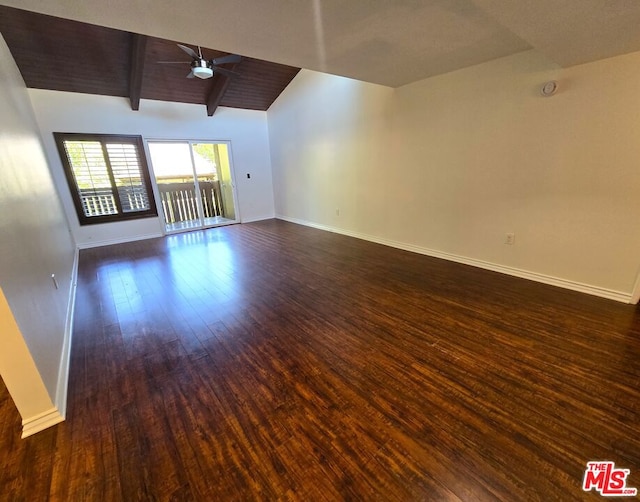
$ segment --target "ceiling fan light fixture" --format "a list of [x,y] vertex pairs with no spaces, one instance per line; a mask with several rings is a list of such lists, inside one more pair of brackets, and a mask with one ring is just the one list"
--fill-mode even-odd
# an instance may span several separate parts
[[199,78],[202,79],[207,79],[212,77],[213,75],[213,71],[212,69],[207,67],[196,66],[192,68],[192,72],[194,76]]

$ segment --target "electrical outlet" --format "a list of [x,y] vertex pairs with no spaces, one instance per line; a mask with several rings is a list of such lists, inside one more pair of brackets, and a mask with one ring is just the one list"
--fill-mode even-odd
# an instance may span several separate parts
[[505,237],[505,239],[504,243],[508,245],[513,245],[515,242],[515,234],[513,233],[507,233]]

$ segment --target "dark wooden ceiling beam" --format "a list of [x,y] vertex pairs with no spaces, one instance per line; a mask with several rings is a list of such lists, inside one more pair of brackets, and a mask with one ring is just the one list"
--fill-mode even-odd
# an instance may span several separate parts
[[[219,73],[215,73],[213,79],[213,85],[206,101],[207,111],[207,116],[212,116],[222,100],[231,82],[231,77]],[[236,63],[225,68],[233,71],[237,67]]]
[[129,81],[129,96],[132,110],[136,111],[139,110],[139,106],[142,90],[142,85],[147,38],[145,35],[133,34],[133,38],[131,54],[131,61]]

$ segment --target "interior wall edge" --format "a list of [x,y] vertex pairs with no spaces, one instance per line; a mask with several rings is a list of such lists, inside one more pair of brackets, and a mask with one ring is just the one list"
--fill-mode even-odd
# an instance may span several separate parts
[[73,267],[71,273],[71,278],[69,290],[69,297],[62,351],[61,355],[56,392],[55,401],[56,406],[63,418],[66,417],[67,402],[71,349],[73,329],[73,321],[75,309],[75,302],[77,287],[77,282],[79,259],[79,249],[77,246],[74,255]]
[[534,272],[449,253],[362,233],[316,223],[296,218],[289,217],[278,213],[275,218],[293,223],[340,234],[432,257],[438,258],[516,277],[591,295],[624,303],[633,303],[632,294],[600,287]]
[[640,303],[640,270],[636,279],[636,280],[632,293],[630,301],[630,303],[634,304],[638,304],[639,301]]

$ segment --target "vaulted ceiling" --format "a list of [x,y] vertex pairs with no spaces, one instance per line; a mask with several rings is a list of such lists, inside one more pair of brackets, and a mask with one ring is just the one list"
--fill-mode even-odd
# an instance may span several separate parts
[[[200,104],[205,104],[210,115],[220,106],[257,110],[266,110],[298,72],[298,68],[246,57],[236,64],[220,66],[234,72],[231,76],[219,74],[210,79],[186,78],[190,71],[191,57],[178,47],[177,42],[35,13],[0,5],[0,30],[18,66],[27,87],[33,88],[128,97],[134,110],[138,110],[140,98]],[[228,54],[213,49],[201,48],[205,59],[214,59]],[[160,61],[184,61],[182,64],[164,64]]]
[[[180,0],[109,0],[0,0],[1,4],[124,31],[148,36],[147,50],[159,53],[145,56],[145,72],[142,87],[161,80],[160,74],[176,71],[175,79],[182,84],[179,68],[158,68],[155,59],[170,57],[159,49],[165,39],[168,51],[176,41],[192,46],[199,45],[227,53],[236,53],[246,57],[237,70],[244,75],[243,65],[267,65],[267,61],[290,67],[290,72],[305,68],[394,87],[530,49],[535,49],[560,66],[565,67],[640,50],[640,0],[422,0]],[[232,79],[224,96],[230,100],[255,92],[257,84],[279,74],[267,66],[260,66],[261,70],[246,79],[248,86],[240,88],[242,78]],[[79,59],[87,64],[99,64],[102,56],[94,47],[94,52],[85,51]],[[186,91],[184,85],[171,85],[156,96],[177,96]],[[94,45],[91,40],[84,40],[87,47]],[[104,79],[106,70],[96,72]]]

